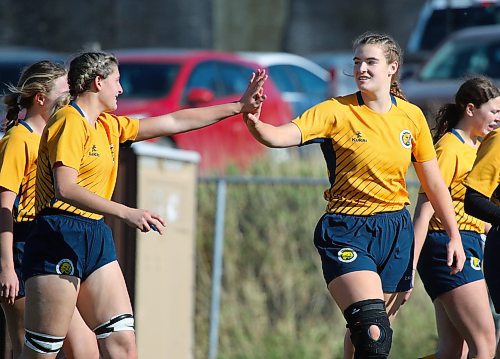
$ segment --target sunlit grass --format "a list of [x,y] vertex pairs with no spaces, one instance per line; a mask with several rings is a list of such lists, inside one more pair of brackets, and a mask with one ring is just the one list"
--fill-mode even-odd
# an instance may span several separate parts
[[[228,186],[225,228],[224,267],[220,317],[219,359],[251,358],[266,359],[280,358],[301,359],[341,358],[345,324],[343,316],[334,304],[327,291],[322,277],[319,257],[312,243],[313,230],[326,205],[322,195],[325,186],[237,184]],[[213,227],[215,210],[215,184],[204,184],[199,185],[198,200],[196,316],[196,358],[207,358],[212,260]],[[435,326],[432,305],[418,280],[413,296],[398,315],[394,328],[395,333],[391,358],[413,358],[433,352],[436,342]],[[245,174],[257,176],[327,177],[322,159],[317,160],[309,159],[282,162],[260,161]],[[413,203],[418,189],[414,187],[410,192]],[[411,172],[409,179],[416,181],[415,175]]]

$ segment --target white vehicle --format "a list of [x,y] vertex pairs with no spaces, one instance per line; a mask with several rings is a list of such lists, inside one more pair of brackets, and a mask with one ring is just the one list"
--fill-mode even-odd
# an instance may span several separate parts
[[238,54],[247,59],[255,62],[265,67],[280,91],[284,100],[290,104],[294,115],[295,116],[299,115],[309,108],[319,103],[328,98],[330,77],[330,73],[317,64],[301,56],[289,53],[279,52],[242,52]]
[[500,24],[500,0],[428,0],[422,8],[416,25],[410,36],[407,47],[406,54],[409,56],[427,55],[435,49],[447,36],[456,31],[467,27]]

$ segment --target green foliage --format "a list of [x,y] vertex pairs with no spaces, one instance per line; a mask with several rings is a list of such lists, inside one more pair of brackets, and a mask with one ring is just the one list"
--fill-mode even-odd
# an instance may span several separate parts
[[[312,242],[314,228],[326,205],[322,197],[324,186],[235,184],[228,185],[225,224],[224,264],[219,333],[219,359],[276,359],[281,358],[298,359],[341,358],[345,328],[344,318],[329,295],[322,276],[320,259]],[[214,183],[204,183],[199,185],[198,200],[196,319],[196,358],[207,358],[209,317],[216,188]],[[396,321],[392,358],[412,358],[433,352],[436,341],[432,304],[421,286],[417,285],[411,301],[404,306]],[[289,161],[279,164],[266,161],[260,162],[248,171],[251,176],[295,177],[327,178],[323,162],[308,161]]]

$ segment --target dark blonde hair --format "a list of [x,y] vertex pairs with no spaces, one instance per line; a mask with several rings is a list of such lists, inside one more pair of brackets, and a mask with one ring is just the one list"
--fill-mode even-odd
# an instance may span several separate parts
[[446,132],[450,131],[455,127],[462,117],[468,104],[471,103],[477,108],[481,107],[485,103],[492,99],[500,96],[500,89],[495,85],[491,79],[483,76],[475,76],[465,81],[460,87],[455,96],[455,102],[443,105],[438,111],[436,118],[436,127],[432,129],[435,131],[433,139],[435,144]]
[[113,71],[113,67],[118,65],[118,61],[115,56],[102,52],[86,52],[77,56],[71,61],[68,76],[68,80],[71,98],[74,98],[89,90],[93,81],[98,76],[106,79]]
[[362,45],[378,45],[382,47],[387,63],[390,64],[397,60],[398,64],[398,68],[391,78],[391,84],[390,93],[393,95],[406,100],[399,83],[399,72],[403,62],[403,53],[401,48],[397,42],[389,35],[370,32],[365,32],[356,39],[354,40],[353,45],[354,50]]
[[[3,101],[6,108],[6,118],[2,126],[3,130],[8,128],[17,123],[19,114],[22,109],[28,109],[32,106],[34,98],[38,93],[48,94],[53,90],[56,80],[61,77],[66,75],[67,72],[63,65],[49,61],[43,60],[33,64],[23,70],[16,86],[10,84],[6,86],[10,93],[4,96]],[[67,103],[67,99],[61,97],[56,105],[56,109]]]

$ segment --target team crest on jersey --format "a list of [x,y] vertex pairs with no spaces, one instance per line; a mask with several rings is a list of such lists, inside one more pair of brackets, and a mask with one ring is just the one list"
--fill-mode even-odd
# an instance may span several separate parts
[[338,253],[338,257],[341,262],[348,263],[352,262],[357,258],[357,254],[353,249],[349,248],[342,248]]
[[400,136],[400,141],[404,148],[410,148],[411,146],[412,135],[410,131],[406,129],[406,130],[401,131]]
[[74,271],[74,266],[71,260],[67,259],[63,259],[57,264],[56,268],[56,272],[61,275],[73,275]]
[[481,270],[481,262],[479,258],[475,257],[471,257],[470,262],[472,268],[476,270]]

